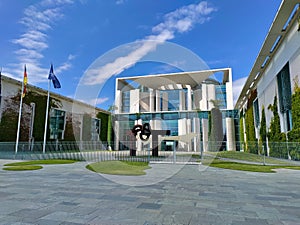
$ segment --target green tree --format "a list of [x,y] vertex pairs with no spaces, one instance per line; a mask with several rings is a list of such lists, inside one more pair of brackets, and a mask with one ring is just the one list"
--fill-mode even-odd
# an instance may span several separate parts
[[[288,132],[288,141],[291,142],[300,142],[300,89],[298,79],[294,79],[294,92],[292,95],[292,106],[291,110],[293,121],[293,123],[292,130]],[[289,153],[292,159],[299,159],[300,156],[296,146],[298,146],[291,143],[289,143]]]
[[105,113],[101,112],[99,112],[96,117],[101,120],[100,138],[101,141],[107,141],[108,127],[108,125],[109,115]]
[[270,104],[267,108],[273,112],[273,116],[271,120],[270,125],[269,131],[267,135],[268,136],[270,152],[270,156],[277,157],[281,157],[286,154],[283,152],[285,148],[283,148],[284,146],[280,143],[286,141],[286,137],[284,133],[281,132],[280,123],[280,119],[278,111],[277,96],[274,97],[273,105]]
[[300,89],[298,81],[298,79],[295,79],[294,82],[294,92],[292,96],[292,106],[291,110],[293,121],[293,127],[291,131],[289,132],[288,133],[288,140],[291,142],[300,142]]
[[112,117],[112,112],[118,108],[114,105],[110,105],[112,106],[109,106],[108,110],[110,113],[108,117],[108,122],[107,137],[108,144],[111,148],[110,144],[111,146],[112,138],[112,122],[113,124]]
[[246,151],[252,153],[256,153],[258,152],[257,145],[257,140],[255,134],[254,116],[253,111],[253,105],[251,105],[247,110],[245,113],[245,122],[246,140],[246,147],[247,145]]
[[264,153],[263,151],[262,148],[260,152],[264,154],[265,154],[267,150],[266,146],[267,134],[266,121],[265,112],[264,105],[262,108],[261,118],[260,127],[260,132],[259,130],[260,134],[260,144],[261,148],[263,145],[264,149]]

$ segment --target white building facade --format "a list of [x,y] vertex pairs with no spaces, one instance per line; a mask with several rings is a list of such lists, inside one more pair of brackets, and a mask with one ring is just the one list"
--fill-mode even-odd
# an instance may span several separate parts
[[[161,136],[159,140],[159,150],[172,150],[176,144],[178,150],[185,151],[199,151],[201,147],[203,151],[207,151],[209,147],[211,128],[216,126],[217,123],[212,123],[212,117],[211,110],[217,108],[221,116],[218,124],[220,132],[219,139],[214,141],[219,141],[219,149],[226,150],[237,150],[236,138],[238,126],[237,111],[233,110],[232,85],[232,73],[230,68],[212,70],[153,75],[120,78],[116,78],[115,111],[114,129],[115,133],[115,150],[128,150],[131,140],[131,130],[135,124],[141,124],[149,123],[152,130],[170,130],[171,136],[180,137],[191,135],[190,140],[186,141],[171,140],[169,137],[167,141]],[[136,141],[137,150],[152,148],[151,137],[149,142],[144,142],[140,140]]]
[[[243,117],[249,110],[253,110],[255,131],[255,138],[259,141],[262,115],[262,110],[264,107],[266,122],[266,132],[270,132],[270,124],[274,116],[272,111],[269,106],[273,104],[275,95],[277,99],[277,104],[280,121],[280,131],[286,134],[293,129],[293,116],[291,112],[291,99],[294,92],[294,85],[297,84],[300,78],[300,19],[299,0],[283,0],[271,26],[243,89],[239,97],[235,107]],[[241,123],[244,132],[241,136],[241,140],[247,142],[249,135],[246,129],[246,121],[242,118]]]

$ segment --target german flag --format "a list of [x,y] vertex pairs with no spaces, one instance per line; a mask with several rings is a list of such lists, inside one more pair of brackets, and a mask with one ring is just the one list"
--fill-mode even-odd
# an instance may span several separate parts
[[23,85],[23,89],[22,98],[24,98],[26,93],[26,88],[28,80],[27,79],[26,65],[25,64],[24,71]]

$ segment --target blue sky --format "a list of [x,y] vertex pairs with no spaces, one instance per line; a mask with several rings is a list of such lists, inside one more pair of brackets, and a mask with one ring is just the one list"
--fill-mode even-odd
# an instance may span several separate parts
[[[249,73],[282,0],[228,0],[224,1],[216,0],[201,1],[191,0],[97,0],[44,0],[40,1],[0,0],[0,23],[1,33],[0,50],[0,65],[3,74],[18,79],[22,79],[24,63],[27,67],[28,82],[42,88],[46,89],[50,63],[54,64],[54,71],[62,85],[61,89],[50,90],[69,97],[76,97],[76,90],[83,77],[87,76],[93,83],[89,84],[101,89],[98,95],[84,100],[105,109],[114,102],[114,77],[174,72],[179,70],[173,67],[177,63],[180,67],[184,67],[185,61],[177,61],[171,66],[156,62],[141,62],[141,58],[155,49],[162,44],[170,42],[187,49],[199,56],[211,68],[231,67],[233,71],[234,93],[236,99],[245,78]],[[101,72],[89,73],[88,69],[97,58],[119,49],[121,45],[127,47],[126,55],[122,55],[122,61],[117,53],[111,61],[102,61]],[[140,43],[155,39],[155,43],[144,45]],[[119,67],[118,61],[124,62],[127,66]],[[133,48],[129,43],[136,43]]]

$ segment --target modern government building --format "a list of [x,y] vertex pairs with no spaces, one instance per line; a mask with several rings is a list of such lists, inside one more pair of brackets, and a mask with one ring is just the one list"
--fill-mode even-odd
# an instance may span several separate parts
[[[131,130],[135,125],[148,123],[152,131],[169,130],[169,137],[159,136],[157,145],[160,150],[168,150],[201,151],[219,150],[238,151],[252,151],[248,144],[255,143],[256,152],[259,143],[265,147],[270,155],[274,154],[270,142],[300,142],[300,17],[299,0],[283,0],[273,21],[235,106],[233,100],[233,91],[232,72],[231,68],[226,68],[165,74],[125,77],[116,78],[115,85],[115,110],[113,115],[109,112],[66,97],[51,93],[51,105],[47,140],[74,141],[110,141],[110,121],[112,117],[114,142],[112,146],[113,150],[128,150],[133,142],[137,150],[144,150],[155,147],[151,140],[145,141],[133,138]],[[0,74],[0,141],[5,142],[14,141],[16,137],[17,121],[20,98],[21,82],[11,79]],[[42,141],[47,91],[28,85],[28,93],[24,99],[21,132],[21,141]]]
[[[107,124],[109,112],[70,98],[53,93],[50,93],[50,102],[48,122],[47,133],[47,143],[59,141],[72,142],[79,141],[99,141],[107,138]],[[27,144],[35,146],[35,150],[40,150],[43,139],[45,123],[47,96],[47,91],[31,85],[27,85],[27,92],[23,99],[20,133],[20,150],[25,147],[27,149]],[[1,147],[7,148],[11,145],[5,145],[4,142],[14,142],[16,141],[20,101],[20,97],[22,82],[10,78],[0,73],[0,137]]]
[[[232,74],[230,68],[212,70],[153,75],[128,77],[116,79],[116,87],[115,106],[116,106],[114,127],[115,133],[115,150],[123,149],[128,147],[126,143],[132,141],[130,131],[135,124],[140,124],[149,123],[152,130],[170,130],[170,135],[174,137],[165,141],[162,136],[158,143],[160,150],[172,150],[176,144],[178,150],[199,151],[201,147],[205,152],[209,146],[208,143],[212,141],[220,143],[219,149],[226,150],[235,150],[240,148],[236,144],[238,132],[238,115],[237,111],[233,109],[232,84]],[[137,150],[152,148],[151,141],[149,143],[137,140]],[[179,137],[185,137],[191,140],[181,141]],[[214,115],[212,110],[217,111]]]
[[[300,93],[298,89],[300,80],[300,19],[299,0],[283,0],[281,5],[271,26],[246,82],[236,103],[235,107],[240,113],[240,121],[241,141],[246,142],[257,141],[265,142],[300,141],[297,129],[297,122],[300,118],[299,110],[296,109],[300,106],[300,102],[296,101]],[[270,144],[265,146],[270,152]],[[266,133],[269,133],[266,138]]]

